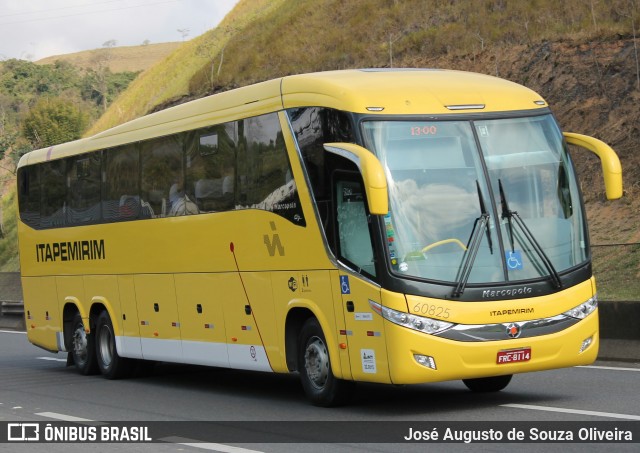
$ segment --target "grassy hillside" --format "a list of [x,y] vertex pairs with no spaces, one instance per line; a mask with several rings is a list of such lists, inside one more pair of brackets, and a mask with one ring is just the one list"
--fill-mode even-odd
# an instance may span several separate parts
[[[131,85],[128,91],[116,101],[102,118],[88,131],[88,136],[145,114],[166,103],[190,97],[190,82],[193,74],[203,69],[210,71],[211,64],[215,65],[230,40],[235,37],[239,41],[243,40],[247,28],[262,17],[267,16],[283,4],[283,0],[241,0],[237,6],[227,15],[217,28],[183,44],[179,49],[164,60],[139,76]],[[226,59],[234,58],[225,50]],[[242,52],[254,52],[246,49]]]
[[52,56],[34,62],[40,65],[53,64],[57,61],[62,61],[67,62],[76,67],[84,69],[94,69],[96,65],[96,60],[105,61],[107,66],[112,73],[127,72],[137,72],[145,70],[162,60],[175,51],[183,44],[179,42],[172,42],[168,43],[148,44],[147,45],[103,48],[68,54]]
[[[449,0],[241,0],[219,27],[185,44],[176,52],[140,76],[89,132],[89,135],[169,105],[255,82],[294,73],[358,67],[443,67],[492,74],[526,85],[542,94],[552,106],[563,129],[593,135],[611,144],[621,156],[625,179],[626,197],[618,202],[604,202],[599,161],[588,153],[579,151],[573,153],[583,185],[593,243],[640,242],[640,156],[636,151],[640,143],[640,73],[637,35],[640,31],[640,0],[585,1],[581,0],[538,0],[534,1],[480,0],[469,2],[453,2]],[[622,270],[631,276],[625,281],[634,286],[624,294],[640,294],[640,258],[635,251],[598,249],[595,273],[610,272],[604,279],[615,289],[616,275]],[[625,259],[603,259],[617,254]]]
[[[480,0],[473,2],[406,0],[318,0],[310,3],[293,0],[242,0],[218,28],[188,43],[169,58],[143,74],[112,106],[89,133],[93,133],[171,104],[271,78],[295,73],[355,67],[438,67],[468,70],[495,75],[526,85],[542,94],[552,105],[564,129],[594,135],[613,145],[623,160],[628,201],[635,207],[640,177],[640,158],[634,152],[640,142],[640,114],[637,107],[640,96],[640,78],[634,34],[640,29],[640,1],[616,0],[601,2],[538,0],[534,2],[511,2],[503,0]],[[585,153],[577,153],[576,157],[590,211],[596,218],[603,193],[598,160]],[[617,235],[616,240],[640,240],[629,232]],[[607,229],[595,232],[595,239],[612,238]],[[640,214],[631,211],[632,225],[640,226]],[[622,205],[618,211],[628,211]]]
[[17,239],[16,210],[17,205],[16,200],[16,192],[15,187],[10,187],[4,194],[0,203],[0,218],[2,221],[2,235],[0,238],[0,272],[14,272],[19,270],[18,243]]

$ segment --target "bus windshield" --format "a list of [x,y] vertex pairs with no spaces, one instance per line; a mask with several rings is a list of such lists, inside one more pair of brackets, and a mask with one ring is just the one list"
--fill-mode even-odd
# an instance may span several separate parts
[[394,272],[410,277],[454,283],[492,283],[550,278],[559,286],[558,274],[587,261],[585,225],[576,179],[558,127],[550,114],[541,116],[479,120],[415,121],[366,121],[362,123],[365,146],[376,154],[385,168],[389,191],[389,213],[384,220],[386,230],[388,259]]

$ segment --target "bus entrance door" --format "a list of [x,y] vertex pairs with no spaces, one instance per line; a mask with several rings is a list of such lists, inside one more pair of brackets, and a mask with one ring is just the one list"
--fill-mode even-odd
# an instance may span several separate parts
[[374,313],[369,301],[379,303],[381,295],[380,288],[373,284],[355,276],[340,271],[340,289],[342,296],[346,331],[340,333],[346,335],[353,379],[358,380],[376,382],[389,382],[389,376],[387,354],[384,337],[384,329],[382,317]]
[[383,336],[383,319],[374,313],[369,301],[380,303],[381,297],[381,288],[364,276],[374,277],[376,273],[370,227],[370,217],[367,212],[366,203],[366,195],[359,175],[351,172],[335,172],[334,177],[334,199],[338,232],[338,258],[356,272],[339,271],[339,283],[345,319],[346,335],[353,379],[377,382],[389,382],[389,374],[385,342]]

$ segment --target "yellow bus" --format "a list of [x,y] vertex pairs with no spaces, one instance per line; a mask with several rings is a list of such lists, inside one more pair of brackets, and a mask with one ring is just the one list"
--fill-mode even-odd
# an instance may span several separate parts
[[138,361],[163,361],[282,373],[299,372],[304,391],[314,405],[329,406],[344,403],[355,381],[408,384],[460,379],[473,391],[499,391],[509,383],[513,374],[592,363],[598,352],[598,311],[584,207],[567,143],[588,149],[600,156],[608,199],[622,196],[621,168],[617,156],[605,143],[590,137],[561,131],[545,100],[525,87],[490,76],[447,70],[387,70],[369,69],[293,75],[210,96],[145,116],[88,138],[31,152],[20,159],[18,173],[20,255],[28,339],[45,350],[65,352],[81,374],[100,373],[109,378],[125,377]]

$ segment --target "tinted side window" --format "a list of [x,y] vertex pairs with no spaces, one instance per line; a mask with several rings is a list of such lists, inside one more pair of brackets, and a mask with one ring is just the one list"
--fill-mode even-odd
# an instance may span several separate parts
[[159,139],[146,141],[141,144],[141,159],[142,163],[141,184],[141,201],[143,217],[167,217],[171,212],[172,207],[176,207],[180,199],[184,197],[184,180],[182,160],[183,148],[183,133]]
[[347,113],[326,108],[312,107],[308,108],[290,109],[288,113],[316,203],[317,208],[330,248],[335,252],[335,234],[333,226],[332,200],[331,179],[333,171],[337,169],[350,169],[349,164],[345,167],[343,160],[326,152],[323,147],[324,143],[339,142],[355,143],[356,139],[351,119]]
[[67,211],[67,225],[78,225],[96,223],[101,222],[101,151],[78,156],[67,159],[67,175],[69,186],[68,196],[69,200],[69,207]]
[[37,165],[20,168],[18,172],[18,183],[19,191],[18,191],[20,215],[22,221],[31,227],[36,229],[40,227],[41,194],[40,187],[40,170],[41,166]]
[[237,208],[254,208],[268,210],[284,217],[298,225],[306,225],[298,196],[296,184],[292,174],[278,117],[276,113],[245,119],[240,130],[240,141],[238,145],[238,175]]
[[139,177],[139,154],[135,144],[106,151],[104,159],[105,182],[103,204],[103,217],[105,221],[120,221],[137,219],[140,214]]
[[337,142],[356,143],[351,119],[345,112],[325,108],[313,107],[311,108],[302,108],[289,110],[288,112],[314,194],[318,202],[328,201],[331,197],[330,176],[331,170],[325,161],[328,156],[323,147],[325,143]]
[[188,146],[186,153],[186,190],[189,198],[197,203],[199,212],[206,212],[221,211],[233,209],[234,205],[236,184],[235,179],[235,155],[238,132],[238,122],[231,122],[225,124],[209,128],[197,130],[189,135]]
[[66,197],[67,182],[66,173],[66,160],[62,159],[60,160],[51,161],[41,165],[41,190],[42,194],[41,223],[42,228],[60,227],[65,225]]

